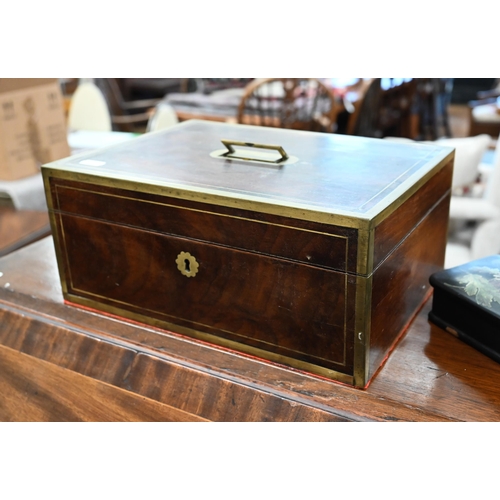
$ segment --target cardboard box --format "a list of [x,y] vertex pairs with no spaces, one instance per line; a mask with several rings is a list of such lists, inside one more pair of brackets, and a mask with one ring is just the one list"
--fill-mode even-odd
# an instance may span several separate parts
[[16,180],[40,173],[40,165],[47,162],[63,158],[70,155],[70,149],[68,145],[66,121],[64,112],[62,95],[58,79],[35,79],[23,78],[19,79],[0,79],[0,180]]

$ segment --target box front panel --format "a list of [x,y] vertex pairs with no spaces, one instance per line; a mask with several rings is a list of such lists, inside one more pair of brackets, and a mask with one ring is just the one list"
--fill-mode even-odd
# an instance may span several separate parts
[[61,214],[58,219],[65,246],[64,255],[69,299],[78,301],[77,297],[89,299],[102,307],[108,305],[127,311],[143,314],[172,324],[207,333],[272,353],[346,373],[352,373],[352,327],[350,320],[348,275],[279,259],[107,223]]
[[200,205],[180,206],[174,199],[161,203],[159,198],[138,194],[110,193],[101,192],[102,187],[72,187],[68,181],[52,180],[54,210],[52,217],[60,248],[58,255],[65,296],[69,301],[145,322],[295,367],[350,382],[353,372],[353,345],[355,314],[356,279],[354,275],[328,268],[332,263],[349,267],[356,249],[356,241],[342,234],[330,234],[312,230],[313,225],[297,221],[296,227],[250,219],[235,214],[210,212]]

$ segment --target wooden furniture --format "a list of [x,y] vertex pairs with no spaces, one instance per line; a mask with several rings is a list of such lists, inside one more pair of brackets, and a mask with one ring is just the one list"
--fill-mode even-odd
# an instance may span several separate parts
[[448,110],[451,100],[454,79],[448,78],[420,78],[416,79],[416,111],[419,121],[419,134],[417,139],[422,140],[435,140],[444,137],[452,137],[449,119]]
[[[245,90],[237,87],[213,92],[206,95],[201,92],[173,93],[168,95],[164,98],[176,111],[179,121],[185,121],[191,119],[195,119],[231,123],[237,123],[238,109]],[[369,80],[359,79],[357,83],[346,86],[335,86],[329,82],[328,88],[333,94],[338,105],[337,123],[334,130],[339,133],[345,133],[347,119],[363,96],[365,91],[369,84]]]
[[13,251],[47,236],[50,234],[50,226],[47,212],[43,212],[27,210],[16,210],[14,207],[6,205],[0,205],[0,256],[4,256]]
[[372,80],[365,92],[361,102],[356,107],[349,120],[347,134],[360,136],[381,138],[389,136],[416,139],[419,134],[419,122],[415,107],[416,83],[415,79],[389,78],[378,78]]
[[161,99],[169,93],[174,92],[186,91],[193,86],[190,79],[184,78],[116,78],[115,81],[119,87],[122,99],[126,101],[134,101],[148,99]]
[[173,93],[166,96],[165,100],[176,112],[179,121],[185,121],[193,119],[221,122],[236,123],[237,110],[243,94],[243,89],[228,89],[214,92],[210,94],[205,94],[201,92],[187,92]]
[[236,119],[233,113],[228,113],[227,110],[223,110],[207,107],[201,109],[199,108],[194,108],[187,106],[175,105],[175,111],[180,122],[190,120],[202,120],[226,123],[236,123]]
[[110,111],[113,130],[127,132],[145,131],[148,122],[153,112],[155,107],[160,101],[160,99],[143,99],[131,101],[126,101],[124,98],[117,80],[112,78],[94,78],[94,82],[104,95]]
[[341,107],[330,89],[318,79],[312,78],[303,79],[295,78],[269,78],[253,80],[246,88],[238,109],[237,122],[241,124],[245,124],[322,132],[334,132],[337,118]]
[[472,136],[483,134],[487,134],[496,140],[499,136],[500,132],[500,97],[487,97],[489,98],[475,100],[468,103],[469,115],[469,135]]
[[481,134],[487,134],[491,136],[495,139],[498,138],[500,131],[500,79],[494,79],[491,89],[485,90],[477,91],[473,99],[467,101],[469,113],[469,135],[473,136]]
[[0,421],[309,421],[498,421],[500,417],[500,365],[427,321],[429,302],[417,316],[367,390],[358,389],[187,338],[179,335],[63,304],[52,239],[49,237],[0,259],[0,364]]

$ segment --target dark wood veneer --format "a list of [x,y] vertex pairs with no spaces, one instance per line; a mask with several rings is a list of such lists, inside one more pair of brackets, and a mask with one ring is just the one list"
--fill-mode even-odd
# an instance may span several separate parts
[[[396,339],[395,332],[401,332],[413,314],[417,312],[423,301],[429,293],[429,275],[443,268],[450,197],[448,193],[437,205],[433,210],[412,232],[403,242],[376,271],[373,276],[372,291],[371,329],[370,346],[370,374],[374,373],[386,355]],[[404,300],[399,299],[404,296]]]
[[[353,298],[348,301],[349,292],[354,295],[353,279],[349,288],[347,274],[294,263],[279,259],[164,235],[78,217],[62,215],[61,220],[65,242],[65,273],[68,278],[68,292],[76,300],[80,296],[129,311],[198,330],[216,333],[220,337],[352,374]],[[176,257],[182,251],[187,251],[196,256],[199,263],[199,273],[191,278],[184,277],[176,267]]]
[[[453,162],[450,162],[434,176],[396,210],[381,222],[375,229],[374,248],[374,258],[373,267],[376,268],[381,262],[398,244],[433,208],[450,188],[453,171]],[[442,235],[437,235],[440,241],[442,240]]]
[[357,230],[333,225],[321,224],[242,210],[229,210],[219,206],[202,203],[195,203],[177,199],[78,182],[51,179],[51,188],[56,210],[61,212],[132,227],[214,243],[268,255],[278,256],[300,262],[319,265],[344,272],[356,272]]

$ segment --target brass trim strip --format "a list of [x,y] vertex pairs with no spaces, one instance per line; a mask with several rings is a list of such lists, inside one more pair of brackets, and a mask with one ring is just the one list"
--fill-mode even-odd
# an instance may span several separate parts
[[373,264],[374,236],[374,231],[358,230],[357,253],[357,264],[356,275],[368,276],[372,272]]
[[[289,225],[280,224],[254,219],[216,212],[169,204],[170,203],[164,203],[119,195],[111,193],[107,193],[62,185],[54,184],[56,192],[60,187],[77,191],[122,199],[130,200],[148,204],[162,206],[195,212],[202,213],[239,220],[267,225],[300,231],[348,240],[350,237],[302,228]],[[60,208],[59,199],[57,199],[57,210],[61,210]],[[347,247],[346,250],[346,263],[345,270],[347,273]],[[67,213],[77,216],[86,217],[80,214],[74,214],[67,212]],[[123,224],[115,223],[121,225]]]
[[[146,311],[173,319],[172,325],[179,325],[174,321],[177,319],[195,324],[201,327],[220,331],[228,334],[257,342],[263,344],[276,347],[276,344],[266,341],[247,336],[228,330],[223,329],[219,327],[215,328],[213,326],[188,319],[179,317],[159,311],[142,307],[85,290],[80,289],[74,286],[70,274],[70,290],[81,293],[80,297],[85,298],[84,295],[94,297],[118,304]],[[342,362],[320,357],[304,352],[288,348],[283,348],[290,352],[308,356],[312,358],[342,366],[346,366],[346,351],[347,329],[346,314],[348,301],[347,300],[347,285],[344,292],[344,329],[343,333],[344,337],[343,343],[344,347],[343,358]],[[114,307],[97,300],[87,299],[92,302],[95,309],[101,309],[105,306]],[[347,284],[347,276],[345,276],[345,281]],[[67,259],[68,265],[69,269],[69,263]],[[68,294],[72,293],[67,291]],[[77,296],[72,294],[73,297]]]
[[[167,182],[161,179],[142,180],[136,176],[96,169],[91,173],[79,171],[73,169],[67,170],[61,160],[41,166],[44,175],[85,182],[95,183],[99,185],[149,193],[165,195],[171,197],[260,212],[316,222],[337,225],[351,228],[368,230],[378,224],[393,212],[443,167],[454,158],[454,151],[450,148],[443,148],[442,152],[430,160],[435,161],[437,156],[438,161],[421,177],[421,173],[429,165],[430,161],[426,163],[385,198],[375,205],[372,209],[362,213],[337,209],[333,212],[321,211],[312,205],[286,200],[284,206],[283,201],[270,199],[245,192],[246,199],[242,198],[242,192],[220,191],[215,186],[211,188],[196,186],[191,186],[187,183]],[[117,174],[121,177],[112,177]],[[72,158],[78,158],[80,154]]]
[[238,209],[247,210],[296,219],[356,229],[369,227],[370,221],[363,215],[353,215],[341,210],[334,212],[328,212],[316,211],[307,206],[297,203],[290,203],[285,206],[276,201],[248,195],[248,199],[243,199],[239,193],[232,194],[224,192],[224,196],[214,189],[198,189],[194,185],[191,190],[184,184],[168,183],[148,184],[133,178],[113,178],[106,172],[90,174],[73,171],[60,170],[42,166],[43,174],[50,177],[96,184],[101,186],[158,195]]
[[[61,243],[60,234],[58,228],[57,219],[58,215],[51,209],[52,203],[52,198],[50,195],[50,187],[48,178],[44,178],[44,186],[48,207],[49,208],[48,212],[55,252],[61,286],[63,293],[67,293],[68,291],[66,274],[64,268],[64,264],[65,260],[61,250],[66,247]],[[62,221],[60,221],[61,229],[62,231]]]
[[[68,287],[75,291],[126,306],[133,307],[138,306],[87,291],[79,289],[73,285],[73,281],[67,248],[63,222],[61,213],[50,211],[50,218],[59,217],[63,245],[58,244],[56,253],[58,262],[60,262],[60,276],[64,293],[68,293]],[[298,354],[306,355],[319,360],[335,364],[342,366],[346,366],[347,346],[347,315],[348,297],[347,274],[345,274],[344,281],[344,305],[343,358],[342,362],[324,358],[299,351],[287,349]],[[287,228],[335,237],[345,240],[345,270],[347,273],[349,237],[337,235],[277,224],[272,224],[276,226]],[[206,212],[198,209],[194,209],[145,200],[133,198],[123,197],[124,198],[142,202],[168,206],[205,213],[210,213],[214,215],[220,215],[232,218],[247,220],[253,222],[265,223],[260,221],[211,212]],[[233,332],[220,329],[227,333],[256,341],[265,344],[274,345],[268,342],[249,337],[242,336]],[[120,196],[108,193],[102,193],[94,191],[88,191],[98,194],[102,194],[106,196],[123,198]],[[151,312],[175,319],[175,316],[169,315],[158,311],[150,310]],[[56,200],[57,206],[59,206],[58,189],[59,185],[55,184]],[[63,271],[64,266],[62,266],[63,260],[67,265],[68,277]],[[210,325],[206,325],[198,322],[201,327],[212,328]],[[94,305],[99,304],[96,308],[102,308],[101,302],[94,302]],[[65,255],[60,255],[59,248],[63,248]],[[277,256],[270,256],[270,258],[274,258],[279,260],[284,258]],[[299,265],[314,266],[301,261]],[[328,272],[342,272],[342,270],[335,270],[333,269]],[[78,217],[82,217],[73,213],[69,216]],[[85,192],[87,191],[72,187],[69,189],[77,189]],[[104,221],[101,223],[114,223],[111,221]],[[150,232],[146,229],[138,228],[142,231]],[[53,234],[59,234],[56,229]],[[238,251],[236,248],[231,251]],[[184,321],[188,320],[180,318]],[[47,179],[47,185],[49,184]]]
[[447,155],[413,184],[410,190],[407,185],[416,175],[412,176],[403,183],[387,197],[385,205],[387,205],[381,211],[379,207],[376,213],[373,210],[366,213],[371,215],[370,220],[370,228],[373,228],[382,222],[386,218],[393,213],[414,194],[443,168],[448,165],[449,162],[454,160],[454,151]]
[[367,277],[358,276],[356,279],[356,303],[355,307],[356,313],[354,343],[354,385],[358,387],[363,387],[367,385],[369,374],[369,360],[371,324],[371,308],[372,286],[372,276]]

